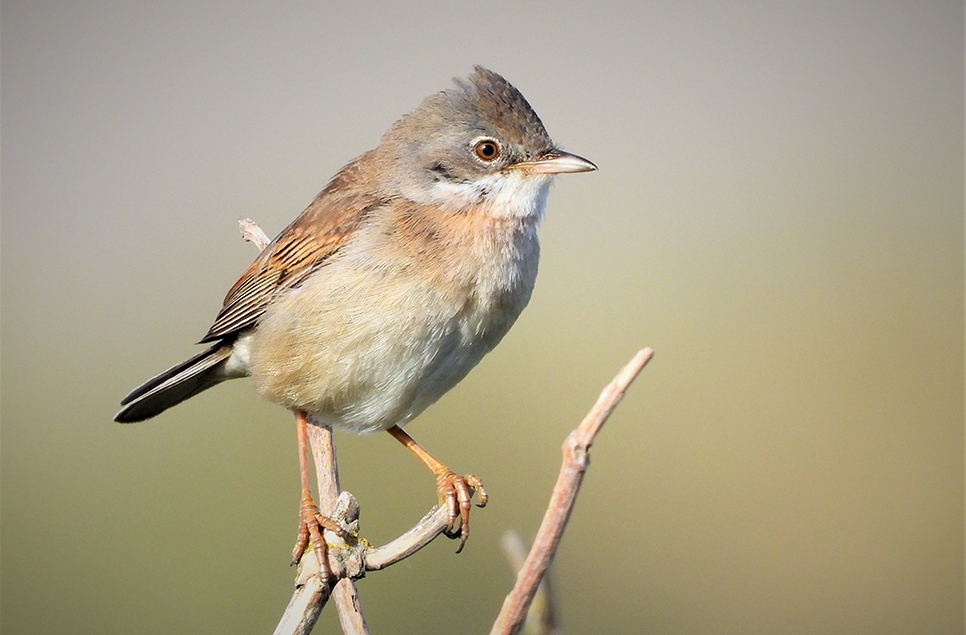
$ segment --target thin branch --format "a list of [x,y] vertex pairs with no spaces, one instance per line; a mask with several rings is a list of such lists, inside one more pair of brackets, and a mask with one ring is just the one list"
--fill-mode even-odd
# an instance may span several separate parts
[[510,635],[518,632],[523,623],[537,588],[553,558],[574,505],[584,473],[589,465],[589,449],[597,433],[621,399],[630,384],[653,355],[653,350],[646,348],[637,353],[604,390],[594,406],[581,423],[567,438],[563,445],[563,463],[548,508],[527,559],[518,574],[516,584],[505,600],[499,615],[491,630],[491,635]]
[[[358,530],[358,505],[350,494],[351,502],[340,497],[340,487],[337,462],[332,430],[330,426],[321,424],[311,419],[307,434],[316,468],[318,489],[318,505],[321,514],[334,520],[349,532]],[[334,586],[332,593],[343,631],[347,635],[365,635],[369,634],[354,581],[348,577],[342,577]],[[342,537],[332,532],[325,532],[324,538],[331,549],[344,548],[346,544]],[[345,507],[339,510],[340,502]]]
[[[349,545],[334,532],[325,531],[329,570],[338,582],[332,590],[331,595],[336,604],[343,631],[348,635],[368,635],[368,630],[355,587],[354,580],[364,577],[367,572],[383,569],[411,555],[425,546],[450,526],[446,508],[435,507],[405,534],[382,547],[371,547],[361,541]],[[338,493],[334,507],[331,503],[333,491],[339,491],[331,429],[309,419],[310,425],[307,430],[319,481],[319,511],[340,525],[349,535],[357,535],[359,506],[349,492]],[[321,588],[319,563],[316,557],[303,557],[300,563],[293,595],[274,635],[307,635],[312,629],[329,597],[327,590]]]
[[303,557],[300,565],[295,583],[295,591],[275,630],[273,635],[308,635],[312,630],[328,598],[328,589],[322,589],[318,560],[314,557]]
[[384,546],[367,549],[364,557],[366,571],[375,571],[383,569],[410,556],[424,547],[450,527],[447,508],[436,506],[427,513],[416,525],[401,536]]
[[246,241],[251,242],[261,251],[271,242],[267,235],[256,222],[249,218],[245,218],[238,221],[239,230]]

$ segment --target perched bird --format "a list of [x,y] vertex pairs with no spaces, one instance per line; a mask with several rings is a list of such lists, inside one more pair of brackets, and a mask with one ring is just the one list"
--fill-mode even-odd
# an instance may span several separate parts
[[537,272],[539,245],[536,233],[553,175],[596,170],[592,162],[556,148],[541,121],[522,94],[501,76],[478,65],[467,78],[455,80],[456,86],[430,96],[386,131],[379,145],[342,168],[311,204],[263,250],[227,294],[222,308],[202,342],[210,345],[206,350],[147,381],[124,398],[114,421],[127,423],[145,420],[223,381],[250,375],[256,393],[295,412],[302,482],[299,536],[292,559],[298,562],[310,538],[320,559],[325,548],[320,527],[326,523],[310,495],[306,456],[306,417],[354,433],[386,430],[407,447],[435,474],[440,501],[449,508],[450,535],[460,537],[459,552],[468,537],[471,494],[476,489],[482,507],[488,498],[478,477],[456,475],[417,444],[402,428],[459,382],[503,337],[529,301]]

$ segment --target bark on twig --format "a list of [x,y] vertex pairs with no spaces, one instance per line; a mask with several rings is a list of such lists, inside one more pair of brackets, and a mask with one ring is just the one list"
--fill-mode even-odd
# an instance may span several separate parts
[[[330,593],[336,605],[343,631],[348,635],[367,635],[368,631],[354,582],[370,571],[381,570],[411,555],[425,546],[450,526],[446,508],[435,507],[407,533],[381,547],[371,547],[361,541],[349,545],[333,532],[325,531],[324,536],[328,547],[328,565],[334,579],[339,581]],[[339,490],[331,429],[317,424],[310,419],[308,433],[319,482],[318,504],[321,512],[333,520],[351,535],[358,532],[358,505],[349,492],[341,492],[333,499],[333,493]],[[329,597],[327,590],[321,588],[318,558],[304,556],[300,562],[293,596],[275,631],[275,635],[305,635],[310,632]]]

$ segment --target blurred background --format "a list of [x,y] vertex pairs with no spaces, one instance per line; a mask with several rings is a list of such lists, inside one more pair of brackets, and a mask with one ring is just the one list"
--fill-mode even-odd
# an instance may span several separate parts
[[[560,178],[550,193],[537,291],[516,327],[475,372],[407,429],[454,469],[483,476],[493,500],[473,515],[473,536],[461,556],[445,540],[359,585],[373,633],[486,633],[513,579],[498,544],[507,528],[533,537],[558,470],[561,443],[620,367],[645,345],[657,352],[601,435],[555,570],[562,622],[568,633],[961,633],[963,629],[963,5],[957,2],[875,2],[485,3],[41,2],[12,0],[2,7],[2,623],[5,633],[266,633],[272,630],[290,595],[294,571],[287,566],[297,522],[298,482],[292,415],[257,398],[245,380],[223,385],[148,422],[123,427],[111,421],[120,398],[143,380],[193,353],[231,285],[256,254],[235,229],[238,217],[253,217],[272,236],[300,212],[340,166],[374,145],[396,118],[480,62],[520,87],[559,144],[598,163],[600,172]],[[362,502],[364,537],[383,543],[413,524],[435,501],[432,477],[389,436],[337,436],[343,484]],[[334,612],[327,611],[317,632],[336,630]]]

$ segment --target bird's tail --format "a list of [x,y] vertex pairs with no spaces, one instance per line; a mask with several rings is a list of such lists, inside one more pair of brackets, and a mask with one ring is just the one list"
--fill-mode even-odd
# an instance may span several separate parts
[[122,408],[113,419],[117,422],[132,423],[148,419],[181,402],[229,378],[224,372],[224,365],[232,353],[232,345],[219,342],[210,348],[152,378],[134,390],[121,401]]

